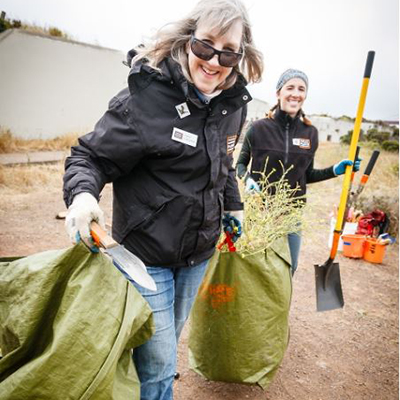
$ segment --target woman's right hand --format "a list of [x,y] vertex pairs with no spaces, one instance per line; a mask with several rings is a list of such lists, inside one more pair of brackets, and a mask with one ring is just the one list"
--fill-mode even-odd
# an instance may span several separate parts
[[94,243],[90,233],[90,225],[92,221],[96,221],[105,230],[104,215],[95,197],[89,193],[83,192],[75,196],[72,203],[68,209],[65,224],[66,229],[72,243],[76,243],[81,240],[88,246],[91,251],[95,252],[99,251],[97,247]]

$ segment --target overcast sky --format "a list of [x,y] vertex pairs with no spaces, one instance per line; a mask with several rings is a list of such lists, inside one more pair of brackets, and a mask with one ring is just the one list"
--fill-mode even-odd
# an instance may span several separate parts
[[[265,69],[262,82],[248,87],[253,96],[275,105],[275,86],[281,72],[288,68],[297,68],[307,73],[310,84],[308,97],[303,108],[307,114],[326,113],[333,116],[347,115],[355,117],[357,110],[366,58],[369,50],[374,50],[376,54],[364,113],[364,117],[370,119],[399,120],[399,9],[398,0],[244,0],[250,15],[256,46],[264,53]],[[55,26],[64,31],[76,40],[121,50],[125,52],[164,24],[182,18],[196,4],[197,0],[152,0],[148,1],[120,0],[0,0],[0,10],[6,11],[8,18],[16,19],[46,27]]]

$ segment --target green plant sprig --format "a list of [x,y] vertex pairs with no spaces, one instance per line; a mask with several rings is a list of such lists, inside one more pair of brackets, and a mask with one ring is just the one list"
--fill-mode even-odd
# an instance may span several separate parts
[[[236,250],[243,258],[268,248],[278,239],[292,232],[298,231],[300,226],[304,223],[303,218],[304,196],[295,196],[300,187],[291,188],[286,177],[292,166],[285,171],[282,164],[283,173],[278,181],[273,182],[269,182],[269,178],[276,170],[272,170],[267,176],[264,172],[258,172],[261,177],[259,180],[260,192],[245,192],[243,182],[239,182],[239,186],[244,202],[244,210],[243,235],[235,244]],[[225,234],[222,233],[221,237],[223,241]]]

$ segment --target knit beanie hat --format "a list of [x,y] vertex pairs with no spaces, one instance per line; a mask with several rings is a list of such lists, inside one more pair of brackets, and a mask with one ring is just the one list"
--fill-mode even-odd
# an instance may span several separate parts
[[294,78],[299,78],[301,79],[305,82],[307,90],[308,88],[308,80],[307,75],[303,72],[299,70],[291,69],[289,69],[282,73],[280,77],[276,86],[276,92],[280,91],[287,81]]

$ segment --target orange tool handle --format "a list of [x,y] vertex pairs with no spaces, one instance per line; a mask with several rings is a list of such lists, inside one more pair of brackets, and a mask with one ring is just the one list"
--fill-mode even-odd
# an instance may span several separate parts
[[94,241],[98,247],[102,247],[106,249],[114,246],[117,244],[114,239],[113,239],[108,235],[106,231],[102,229],[100,225],[96,222],[92,221],[90,225],[90,232],[92,237]]

